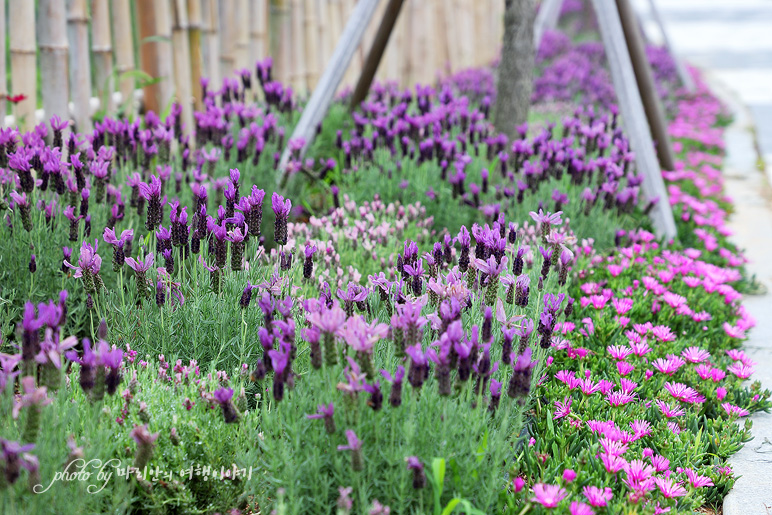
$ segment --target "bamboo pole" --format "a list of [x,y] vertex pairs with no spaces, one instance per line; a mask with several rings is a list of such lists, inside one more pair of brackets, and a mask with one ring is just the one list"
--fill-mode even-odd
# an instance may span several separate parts
[[41,85],[44,112],[47,119],[55,115],[64,120],[69,120],[68,100],[68,49],[66,11],[65,0],[39,0],[40,13],[39,34]]
[[113,112],[114,108],[112,94],[114,90],[113,71],[113,59],[109,12],[108,0],[91,0],[92,25],[92,49],[95,68],[95,84],[98,96],[102,102],[107,102],[102,107],[108,112]]
[[210,83],[210,89],[215,90],[219,88],[221,83],[220,67],[219,62],[219,37],[218,33],[219,25],[219,12],[216,4],[216,0],[201,0],[202,12],[202,36],[203,40],[202,51],[203,70]]
[[[340,23],[340,5],[343,0],[328,0],[327,17],[328,15],[328,51],[327,58],[330,59],[334,52],[335,46],[337,42],[337,39],[342,30],[342,27]],[[345,78],[343,80],[345,83]]]
[[70,61],[69,65],[70,87],[74,109],[75,130],[82,132],[90,131],[91,127],[90,112],[91,87],[90,62],[90,56],[88,42],[88,20],[86,0],[68,0],[67,23],[68,36],[70,51]]
[[267,36],[267,5],[266,0],[250,0],[250,7],[252,10],[250,17],[251,21],[250,26],[250,37],[251,53],[250,68],[254,68],[257,61],[261,60],[267,56],[266,46]]
[[7,75],[6,68],[7,64],[6,57],[6,4],[5,0],[0,0],[0,126],[4,126],[7,109],[7,103],[6,98],[8,93],[7,86]]
[[220,50],[220,73],[223,78],[230,78],[236,67],[236,30],[234,21],[235,15],[235,0],[219,0],[219,28]]
[[324,70],[331,55],[329,48],[331,47],[328,21],[329,19],[329,4],[327,0],[316,0],[316,17],[318,28],[319,47],[317,52],[318,68],[320,71]]
[[[137,9],[140,32],[140,60],[143,70],[154,78],[159,78],[160,82],[145,87],[144,95],[145,111],[152,110],[160,115],[169,106],[174,94],[173,76],[174,72],[171,39],[171,23],[169,5],[168,1],[136,0]],[[145,40],[150,37],[155,38],[149,42]]]
[[191,131],[193,127],[193,98],[191,76],[191,60],[188,29],[188,16],[186,0],[172,0],[172,41],[174,60],[174,75],[176,90],[176,97],[182,108],[181,120],[183,125],[183,131]]
[[135,62],[131,20],[131,13],[129,0],[111,0],[111,16],[115,55],[115,69],[118,75],[118,85],[125,108],[126,115],[133,112],[133,96],[135,81],[131,78],[120,76],[126,72],[135,68]]
[[286,84],[290,84],[292,77],[292,24],[289,0],[282,0],[279,21],[280,28],[279,37],[280,47],[279,45],[278,59],[281,81]]
[[233,16],[234,32],[234,68],[239,70],[246,69],[251,69],[254,62],[250,63],[250,27],[253,22],[250,17],[251,11],[249,7],[249,0],[235,0]]
[[304,0],[303,9],[303,28],[305,47],[305,55],[306,75],[305,79],[307,87],[310,92],[317,84],[319,77],[319,70],[318,49],[320,46],[319,33],[316,26],[316,0]]
[[307,73],[307,68],[305,56],[304,22],[302,10],[303,6],[300,0],[291,0],[290,7],[290,23],[292,39],[291,51],[292,65],[292,70],[291,85],[296,93],[300,93],[304,92],[309,88],[306,81]]
[[444,2],[441,0],[433,0],[431,9],[432,15],[429,21],[433,26],[433,36],[431,44],[434,50],[436,69],[439,75],[443,76],[447,75],[448,51],[446,41],[446,28],[444,24]]
[[26,0],[11,0],[9,7],[9,26],[11,65],[11,91],[13,95],[26,95],[25,99],[15,104],[14,113],[17,125],[27,131],[35,125],[36,87],[35,18],[35,4]]
[[[195,110],[203,110],[203,106],[202,89],[200,83],[202,72],[203,63],[202,58],[202,12],[200,0],[187,0],[188,25],[187,32],[189,54],[190,72],[190,85]],[[194,128],[189,125],[188,130]]]

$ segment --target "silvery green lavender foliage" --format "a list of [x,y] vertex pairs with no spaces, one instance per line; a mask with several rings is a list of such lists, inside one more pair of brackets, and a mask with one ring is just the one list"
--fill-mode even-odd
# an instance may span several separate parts
[[[538,381],[555,326],[574,303],[561,292],[561,271],[567,272],[573,262],[573,253],[559,245],[555,268],[540,253],[535,266],[523,266],[519,233],[502,219],[489,226],[463,227],[446,247],[439,241],[422,254],[414,242],[406,240],[394,266],[370,277],[367,287],[352,282],[342,288],[322,290],[322,296],[298,301],[264,292],[258,302],[266,323],[257,333],[265,350],[254,366],[251,377],[262,387],[257,407],[262,423],[251,430],[256,446],[245,451],[244,461],[259,463],[263,474],[256,479],[254,492],[261,507],[272,508],[278,498],[286,513],[314,513],[327,510],[335,503],[341,486],[353,486],[352,511],[365,511],[375,499],[399,513],[442,510],[453,498],[464,499],[485,513],[495,508],[503,478],[498,467],[518,444],[530,391]],[[560,214],[534,213],[544,238],[561,224]],[[290,460],[303,466],[287,467]]]

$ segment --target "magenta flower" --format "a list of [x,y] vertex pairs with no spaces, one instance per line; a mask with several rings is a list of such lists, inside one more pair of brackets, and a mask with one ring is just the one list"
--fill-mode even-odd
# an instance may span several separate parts
[[584,494],[590,504],[595,507],[602,507],[606,506],[608,501],[612,499],[613,493],[610,487],[601,488],[594,486],[586,486],[582,489]]
[[582,502],[578,501],[573,501],[569,507],[569,511],[571,515],[594,515],[594,512],[590,506]]
[[661,400],[656,400],[655,403],[665,417],[670,418],[680,416],[685,414],[684,408],[679,407],[675,407],[675,408]]
[[552,420],[558,419],[566,416],[570,414],[570,410],[572,401],[573,400],[570,396],[566,396],[562,402],[556,400],[554,403],[556,407],[555,413]]
[[656,477],[654,480],[660,491],[665,498],[674,498],[687,495],[687,492],[685,488],[671,479],[670,478]]
[[711,478],[706,476],[698,475],[694,470],[690,469],[686,469],[685,473],[687,476],[692,487],[695,488],[714,486],[714,484]]
[[676,383],[666,382],[664,386],[667,391],[676,399],[688,403],[701,403],[706,399],[694,389],[681,383]]
[[568,496],[567,491],[558,485],[553,485],[541,483],[538,483],[533,486],[534,497],[529,500],[532,502],[537,502],[547,508],[556,508],[560,502]]
[[738,406],[734,405],[730,403],[723,403],[721,406],[726,412],[729,416],[734,416],[743,417],[749,415],[749,411]]
[[705,350],[695,346],[692,346],[687,348],[682,351],[681,356],[687,361],[691,363],[700,363],[709,359],[711,354]]

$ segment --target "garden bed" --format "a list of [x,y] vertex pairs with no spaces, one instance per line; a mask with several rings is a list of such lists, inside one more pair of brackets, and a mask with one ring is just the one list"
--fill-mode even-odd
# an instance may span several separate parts
[[702,83],[694,96],[677,91],[673,63],[659,50],[649,53],[667,110],[679,165],[663,173],[679,229],[675,242],[655,238],[646,214],[657,199],[643,198],[631,151],[612,104],[599,47],[551,34],[540,51],[534,100],[539,114],[514,142],[492,132],[489,113],[494,93],[489,70],[472,70],[447,79],[436,88],[379,86],[350,118],[337,103],[321,127],[309,157],[291,159],[292,178],[287,191],[273,192],[278,154],[297,119],[298,101],[280,84],[270,81],[271,61],[260,62],[253,77],[207,93],[207,109],[196,116],[196,150],[182,133],[176,108],[163,122],[149,113],[141,123],[106,119],[88,136],[63,139],[58,119],[23,136],[8,128],[0,132],[0,170],[6,222],[0,229],[2,328],[0,504],[5,512],[87,512],[418,513],[520,513],[525,509],[581,513],[617,513],[635,504],[640,514],[716,506],[735,481],[726,460],[750,435],[736,420],[768,406],[769,392],[747,382],[753,368],[740,346],[753,321],[739,302],[747,284],[742,253],[731,244],[725,224],[732,202],[721,193],[722,131],[727,114]]

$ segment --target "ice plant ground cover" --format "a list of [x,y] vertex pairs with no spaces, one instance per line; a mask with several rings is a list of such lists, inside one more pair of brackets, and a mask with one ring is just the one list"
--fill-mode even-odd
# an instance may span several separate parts
[[632,506],[639,514],[692,509],[718,502],[734,480],[725,460],[749,435],[735,420],[767,406],[769,393],[745,382],[753,368],[739,346],[753,323],[742,309],[739,291],[745,283],[742,255],[728,242],[724,221],[732,206],[720,187],[722,109],[705,88],[689,99],[675,92],[674,68],[665,53],[649,51],[661,95],[667,100],[680,161],[676,170],[664,172],[679,225],[678,242],[658,242],[650,232],[645,212],[654,200],[642,197],[633,158],[610,98],[598,46],[552,35],[540,50],[535,104],[546,113],[559,103],[579,102],[555,122],[536,121],[511,142],[490,130],[491,80],[487,70],[473,70],[412,92],[379,85],[350,119],[336,105],[307,159],[292,158],[290,190],[273,192],[275,162],[300,109],[290,90],[272,80],[270,59],[207,95],[206,110],[196,115],[195,151],[182,135],[177,108],[163,121],[151,113],[136,122],[104,119],[91,134],[64,136],[57,118],[28,134],[0,131],[0,182],[2,186],[2,353],[0,357],[0,501],[4,512],[75,512],[424,513],[619,512]]

